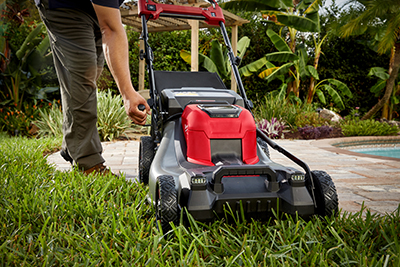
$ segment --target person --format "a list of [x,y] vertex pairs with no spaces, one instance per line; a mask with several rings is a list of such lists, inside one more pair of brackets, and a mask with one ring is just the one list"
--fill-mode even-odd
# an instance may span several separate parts
[[[150,110],[146,101],[134,88],[132,84],[129,70],[128,45],[127,37],[122,22],[119,7],[124,0],[34,0],[41,18],[47,29],[53,54],[54,62],[60,86],[63,115],[63,138],[61,154],[65,159],[75,165],[86,174],[97,172],[106,174],[111,172],[104,164],[105,160],[102,156],[102,148],[97,128],[97,113],[96,82],[103,68],[105,59],[115,80],[123,99],[125,110],[130,119],[136,124],[143,125]],[[144,105],[146,110],[139,110],[139,105]]]

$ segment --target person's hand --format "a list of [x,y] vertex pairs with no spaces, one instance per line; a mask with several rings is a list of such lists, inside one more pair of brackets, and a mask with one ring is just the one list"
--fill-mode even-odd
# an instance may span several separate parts
[[[123,96],[124,104],[125,109],[128,116],[134,123],[140,125],[144,125],[146,122],[147,114],[150,114],[150,108],[145,99],[138,93],[134,90],[129,90],[131,91],[127,94]],[[145,110],[141,111],[139,110],[138,106],[141,105],[141,104],[145,106]]]

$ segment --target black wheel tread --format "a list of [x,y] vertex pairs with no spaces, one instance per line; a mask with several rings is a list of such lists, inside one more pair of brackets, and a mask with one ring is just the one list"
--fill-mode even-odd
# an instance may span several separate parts
[[178,197],[177,191],[175,187],[175,182],[173,176],[163,175],[158,177],[159,189],[160,205],[158,213],[159,218],[163,232],[165,233],[171,230],[170,222],[173,222],[176,226],[179,222],[179,213],[178,200],[177,195]]
[[339,207],[338,209],[339,203],[337,192],[333,181],[329,174],[324,171],[312,171],[315,189],[315,193],[317,201],[317,214],[323,216],[327,216],[338,215]]
[[149,173],[150,167],[154,157],[154,143],[152,137],[148,136],[143,136],[140,138],[139,157],[139,172],[138,179],[139,177],[139,182],[146,184],[148,184],[149,178]]

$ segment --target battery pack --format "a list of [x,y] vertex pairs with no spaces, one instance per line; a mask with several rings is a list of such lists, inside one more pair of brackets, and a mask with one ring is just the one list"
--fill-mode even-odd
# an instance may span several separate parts
[[187,147],[186,155],[189,162],[202,165],[211,166],[222,164],[256,164],[259,160],[257,154],[256,127],[254,119],[252,115],[248,110],[236,105],[226,104],[192,104],[186,106],[182,115],[182,125]]

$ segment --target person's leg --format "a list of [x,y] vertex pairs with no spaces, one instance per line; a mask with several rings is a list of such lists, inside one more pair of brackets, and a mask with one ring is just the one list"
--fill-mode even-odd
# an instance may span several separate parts
[[43,1],[39,9],[41,17],[47,28],[53,53],[54,62],[59,80],[61,92],[63,113],[63,132],[64,134],[62,147],[65,154],[70,156],[73,160],[80,168],[85,170],[104,162],[102,155],[102,148],[97,129],[97,110],[96,81],[101,71],[104,61],[101,46],[101,33],[97,21],[88,14],[78,10],[66,9],[55,9],[51,10],[47,9],[47,1]]

